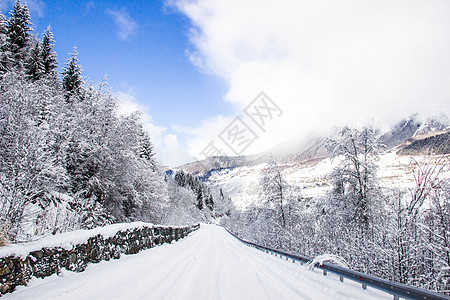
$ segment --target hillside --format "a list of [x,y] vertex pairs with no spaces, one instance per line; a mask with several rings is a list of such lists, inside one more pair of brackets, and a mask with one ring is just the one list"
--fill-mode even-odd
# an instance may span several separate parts
[[450,132],[445,132],[443,133],[439,132],[434,134],[421,136],[405,141],[398,151],[398,154],[403,155],[418,155],[433,154],[437,155],[450,154]]

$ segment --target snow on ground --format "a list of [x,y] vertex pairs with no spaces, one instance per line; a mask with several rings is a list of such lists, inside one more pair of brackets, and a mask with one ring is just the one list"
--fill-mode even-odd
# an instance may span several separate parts
[[[238,209],[244,210],[251,205],[260,201],[260,179],[266,167],[265,162],[257,165],[240,167],[212,172],[209,180],[216,186],[223,189],[232,200]],[[327,158],[323,159],[318,159],[305,162],[288,164],[281,164],[280,167],[287,182],[292,185],[302,187],[302,196],[309,199],[323,196],[332,188],[332,180],[329,175],[333,169],[339,164],[339,159],[334,159]],[[410,164],[412,158],[422,163],[425,162],[428,158],[421,156],[410,157],[397,155],[395,152],[388,152],[381,155],[377,165],[379,165],[378,176],[383,187],[404,189],[414,187],[414,180]],[[441,178],[450,178],[450,169],[448,168],[441,173]],[[449,164],[450,158],[448,155],[440,162]],[[437,161],[441,156],[435,156],[432,161]]]
[[222,189],[232,200],[238,209],[247,209],[252,203],[256,203],[259,201],[260,193],[260,180],[262,172],[266,168],[266,164],[259,164],[254,166],[246,166],[212,172],[212,173],[209,179],[213,184],[215,186]]
[[3,299],[62,299],[66,300],[73,299],[193,299],[197,300],[208,299],[358,299],[392,299],[390,295],[371,289],[363,290],[359,284],[350,281],[340,282],[336,275],[323,276],[319,270],[309,270],[304,266],[275,257],[244,245],[229,234],[223,228],[213,225],[202,225],[200,229],[186,238],[171,245],[167,244],[147,250],[135,255],[125,256],[118,260],[91,265],[82,273],[63,272],[62,277],[55,276],[44,279],[35,279],[26,287],[21,287],[14,293],[5,295]]

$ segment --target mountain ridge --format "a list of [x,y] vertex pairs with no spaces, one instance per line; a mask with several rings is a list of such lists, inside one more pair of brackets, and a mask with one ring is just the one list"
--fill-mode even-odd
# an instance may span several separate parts
[[[336,128],[327,135],[311,132],[305,136],[297,136],[282,142],[268,150],[253,155],[231,156],[215,156],[206,158],[206,159],[185,164],[175,168],[202,177],[214,170],[231,169],[246,166],[253,166],[258,164],[267,162],[271,155],[281,163],[292,163],[299,164],[328,158],[330,155],[326,147],[327,139],[332,138],[337,138],[340,130]],[[439,116],[435,118],[429,118],[422,122],[418,119],[417,114],[403,119],[386,131],[378,133],[378,139],[386,147],[386,151],[395,151],[400,155],[409,155],[406,153],[413,153],[411,147],[420,147],[420,153],[425,153],[424,144],[428,145],[428,152],[432,152],[435,147],[441,155],[448,153],[448,146],[444,145],[449,141],[443,137],[439,138],[430,139],[425,142],[419,142],[418,141],[449,132],[450,128],[447,116]],[[408,151],[402,149],[408,147]],[[419,153],[417,149],[415,153]]]

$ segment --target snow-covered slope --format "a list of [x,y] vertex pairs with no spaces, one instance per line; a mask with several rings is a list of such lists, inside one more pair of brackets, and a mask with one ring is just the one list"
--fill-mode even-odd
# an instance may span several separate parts
[[318,270],[312,271],[303,266],[270,255],[244,245],[235,239],[222,228],[214,225],[202,225],[200,229],[189,237],[172,245],[165,245],[147,250],[138,254],[124,257],[116,261],[103,262],[89,266],[85,272],[79,273],[64,272],[60,278],[56,276],[44,279],[36,279],[28,285],[11,294],[4,295],[4,299],[62,299],[66,300],[75,299],[197,299],[314,299],[392,299],[390,295],[371,289],[363,290],[359,284],[350,281],[340,282],[338,277],[333,275],[325,276]]
[[[290,184],[301,188],[303,197],[309,199],[324,195],[331,187],[331,179],[329,175],[337,162],[330,159],[326,147],[327,138],[338,138],[340,130],[336,129],[326,135],[314,133],[304,136],[299,136],[278,145],[269,150],[256,155],[233,157],[213,157],[179,167],[179,169],[196,174],[202,179],[222,189],[232,200],[238,209],[244,209],[260,201],[260,179],[271,154],[279,164],[285,179]],[[416,115],[403,120],[388,130],[378,136],[381,143],[385,145],[386,151],[381,155],[379,163],[379,175],[382,185],[389,187],[411,187],[414,179],[411,173],[409,155],[415,155],[417,160],[423,160],[423,154],[429,153],[448,154],[450,132],[448,126],[448,119],[444,116],[428,119],[424,121],[419,120]],[[444,176],[450,177],[450,173]]]
[[[252,204],[257,204],[261,199],[261,191],[260,180],[267,165],[266,162],[251,166],[244,166],[212,171],[208,174],[208,180],[212,185],[222,189],[232,200],[238,209],[244,210]],[[332,187],[332,179],[329,175],[333,168],[337,165],[338,161],[327,158],[307,161],[279,164],[285,179],[291,185],[296,186],[301,188],[302,197],[308,199],[325,195]],[[412,158],[420,162],[429,159],[423,156],[414,156],[414,157],[398,155],[394,150],[381,155],[378,162],[379,168],[378,174],[382,186],[390,188],[408,188],[414,186],[414,179],[410,164]],[[444,168],[442,176],[448,178],[450,177],[450,170]],[[440,163],[450,162],[450,156],[446,156]],[[436,156],[433,160],[437,160],[440,156]]]

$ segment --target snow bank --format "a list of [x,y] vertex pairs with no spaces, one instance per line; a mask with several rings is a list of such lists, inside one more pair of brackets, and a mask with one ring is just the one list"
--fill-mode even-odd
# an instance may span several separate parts
[[336,255],[330,254],[324,254],[316,257],[310,262],[306,265],[307,269],[312,270],[313,270],[316,265],[316,264],[323,265],[324,262],[329,262],[335,265],[347,268],[349,268],[349,267],[346,261],[342,258]]
[[[105,238],[113,237],[117,232],[132,229],[147,227],[151,227],[155,226],[151,223],[137,222],[132,223],[122,223],[109,225],[89,230],[79,230],[43,237],[38,240],[21,244],[14,244],[0,248],[0,257],[14,256],[25,257],[31,252],[39,250],[43,248],[55,248],[59,247],[70,251],[74,245],[82,244],[87,242],[89,238],[99,235],[103,236]],[[161,228],[165,226],[157,226]]]

